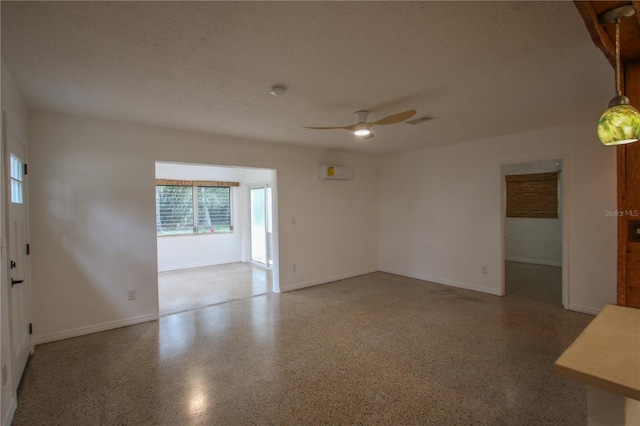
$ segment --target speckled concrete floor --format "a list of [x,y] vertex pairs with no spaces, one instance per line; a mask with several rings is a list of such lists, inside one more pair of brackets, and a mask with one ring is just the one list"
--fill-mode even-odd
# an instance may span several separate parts
[[383,273],[376,273],[280,295],[266,295],[168,316],[153,322],[38,346],[27,367],[19,393],[19,406],[13,425],[156,425],[333,424],[547,425],[586,424],[586,387],[552,372],[551,364],[593,318],[515,295],[503,298],[455,289]]
[[207,306],[266,293],[271,291],[272,272],[268,270],[255,266],[250,263],[232,263],[226,264],[158,273],[158,286],[160,314],[164,315]]

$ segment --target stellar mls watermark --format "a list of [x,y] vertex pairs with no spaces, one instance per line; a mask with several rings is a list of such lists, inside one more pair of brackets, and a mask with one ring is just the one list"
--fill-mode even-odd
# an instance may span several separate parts
[[640,217],[640,210],[635,209],[637,210],[604,210],[604,215],[607,217]]

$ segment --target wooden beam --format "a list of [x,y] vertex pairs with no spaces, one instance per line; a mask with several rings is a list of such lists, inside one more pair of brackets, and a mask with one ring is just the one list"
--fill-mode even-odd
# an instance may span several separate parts
[[[618,245],[618,305],[640,308],[640,243],[630,241],[628,231],[631,220],[639,220],[638,212],[640,212],[640,166],[640,142],[619,146],[618,161]],[[640,104],[640,60],[628,61],[625,65],[625,72],[624,77],[627,95],[632,105],[636,106]]]
[[615,45],[606,32],[604,28],[600,23],[598,19],[598,16],[591,1],[574,0],[575,5],[581,15],[594,44],[603,52],[605,56],[614,68],[616,63],[615,56]]

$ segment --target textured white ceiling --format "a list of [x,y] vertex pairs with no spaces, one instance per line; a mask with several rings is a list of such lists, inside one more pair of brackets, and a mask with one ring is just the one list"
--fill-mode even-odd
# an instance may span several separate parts
[[[30,108],[276,142],[378,154],[411,150],[593,119],[594,124],[613,93],[613,70],[592,42],[572,2],[14,2],[2,1],[2,52]],[[412,108],[439,118],[419,125],[402,124],[374,127],[375,138],[363,142],[345,131],[304,130],[303,126],[351,125],[354,111],[368,108],[371,120]],[[283,97],[273,97],[268,93],[272,84],[285,84],[289,89]]]

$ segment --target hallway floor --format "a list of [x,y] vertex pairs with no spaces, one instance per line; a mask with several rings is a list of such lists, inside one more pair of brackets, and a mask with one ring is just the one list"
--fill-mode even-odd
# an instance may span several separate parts
[[507,296],[515,294],[544,303],[558,306],[562,306],[562,268],[558,267],[518,262],[505,261],[505,292]]
[[439,285],[379,272],[297,291],[253,297],[162,317],[157,321],[37,346],[23,377],[14,425],[172,425],[310,424],[571,425],[586,425],[586,386],[552,372],[552,363],[594,317],[569,311],[516,294],[503,298]]
[[226,264],[158,273],[158,283],[160,315],[163,315],[195,309],[226,302],[233,300],[265,294],[271,291],[271,282],[272,272],[249,263],[232,263]]

